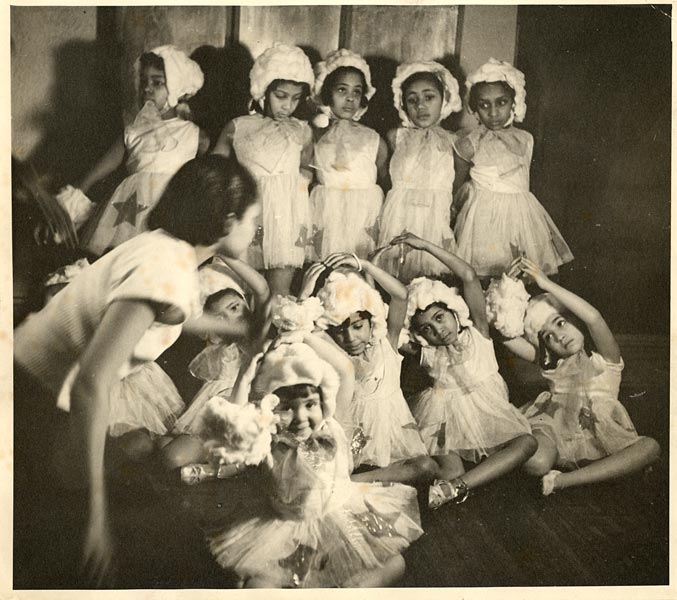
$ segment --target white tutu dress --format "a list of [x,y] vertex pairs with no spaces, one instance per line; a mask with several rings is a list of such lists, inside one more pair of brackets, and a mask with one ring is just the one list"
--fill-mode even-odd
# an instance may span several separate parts
[[191,374],[205,382],[193,399],[189,407],[177,420],[172,433],[176,435],[180,434],[195,435],[199,434],[201,414],[207,401],[214,396],[229,398],[239,371],[242,355],[240,348],[236,343],[218,343],[209,345],[193,358],[189,366]]
[[431,456],[452,452],[457,454],[465,461],[478,462],[483,457],[491,454],[496,447],[521,435],[532,433],[528,421],[509,401],[507,385],[499,374],[492,341],[486,338],[472,325],[460,332],[456,347],[450,346],[424,347],[421,351],[421,364],[434,381],[433,386],[423,391],[418,397],[412,411],[418,423],[421,436]]
[[120,183],[111,197],[97,212],[95,217],[86,225],[81,238],[82,248],[98,256],[147,229],[147,222],[149,215],[164,191],[169,181],[181,166],[196,156],[199,142],[199,127],[193,123],[177,117],[172,119],[139,119],[124,130],[124,144],[128,154],[126,166],[130,175]]
[[423,533],[420,524],[415,489],[401,484],[363,484],[349,481],[350,455],[345,435],[336,420],[328,419],[310,439],[302,443],[280,436],[272,444],[273,467],[269,469],[269,497],[262,495],[247,502],[231,527],[209,534],[211,551],[220,565],[235,570],[241,578],[262,577],[272,587],[338,587],[359,573],[383,566],[390,558],[399,554]]
[[514,258],[523,253],[548,274],[556,273],[559,266],[573,260],[573,255],[548,213],[529,190],[529,173],[533,150],[533,137],[527,132],[511,126],[499,131],[492,131],[481,125],[456,142],[457,151],[462,158],[472,163],[470,179],[458,192],[456,202],[461,206],[455,228],[459,257],[471,264],[479,276],[499,276],[506,271]]
[[400,386],[401,356],[395,352],[387,338],[381,338],[369,351],[369,360],[353,357],[356,374],[355,391],[349,410],[346,424],[341,418],[341,423],[350,439],[354,465],[368,464],[380,467],[385,467],[397,461],[428,454],[419,434],[417,426],[404,397]]
[[281,121],[255,114],[234,119],[233,147],[239,162],[248,169],[256,179],[262,204],[261,225],[248,253],[247,262],[255,268],[299,267],[303,265],[311,228],[308,189],[308,181],[299,173],[302,148],[312,140],[312,133],[308,124],[295,118]]
[[379,148],[380,138],[375,131],[354,121],[337,119],[319,141],[315,143],[313,161],[320,184],[313,189],[311,196],[311,204],[313,216],[313,241],[316,254],[315,259],[321,259],[335,252],[354,252],[361,258],[366,258],[373,251],[378,240],[378,223],[383,201],[383,192],[376,183],[377,177],[376,161]]
[[[395,237],[405,232],[410,232],[449,251],[455,251],[456,245],[454,235],[450,226],[450,209],[453,199],[454,165],[453,144],[455,135],[437,126],[424,129],[400,128],[396,134],[396,145],[390,164],[392,187],[387,196],[383,212],[378,246],[385,246]],[[447,272],[446,267],[438,260],[427,253],[405,248],[404,264],[399,264],[399,249],[394,248],[381,255],[380,265],[406,283],[417,276],[432,276]]]
[[583,352],[560,361],[555,369],[542,371],[542,375],[550,382],[550,392],[544,392],[521,409],[528,419],[534,431],[545,434],[557,445],[559,467],[576,468],[579,461],[601,459],[634,444],[640,438],[625,408],[618,400],[623,363],[610,363],[595,351],[590,358]]

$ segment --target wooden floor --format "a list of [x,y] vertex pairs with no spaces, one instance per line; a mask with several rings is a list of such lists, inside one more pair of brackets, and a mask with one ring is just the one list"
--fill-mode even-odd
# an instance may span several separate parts
[[[658,352],[652,360],[628,359],[626,349],[632,354],[629,342],[623,343],[627,363],[633,362],[620,395],[640,433],[656,437],[665,452],[653,470],[616,482],[565,491],[543,498],[536,482],[518,474],[504,478],[471,495],[465,504],[446,506],[437,511],[422,510],[423,536],[406,552],[407,572],[400,585],[408,587],[663,585],[668,584],[668,473],[669,413],[667,353]],[[124,467],[112,486],[112,510],[119,542],[118,573],[114,588],[230,588],[235,579],[215,564],[206,548],[202,528],[227,520],[229,512],[257,491],[256,482],[246,476],[191,487],[161,473],[153,464]],[[29,548],[15,556],[15,589],[81,587],[77,580],[68,579],[59,564],[46,564],[40,553]],[[43,532],[45,545],[68,529],[68,514],[74,522],[82,506],[75,495],[65,493],[58,504],[48,507],[30,524]],[[517,405],[542,390],[542,383],[500,359]],[[64,561],[76,560],[78,534],[74,530]]]

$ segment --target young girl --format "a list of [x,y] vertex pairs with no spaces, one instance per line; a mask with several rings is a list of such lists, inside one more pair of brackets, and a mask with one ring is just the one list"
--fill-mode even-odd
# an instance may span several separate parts
[[[232,527],[210,534],[210,548],[220,565],[235,570],[245,587],[383,587],[393,584],[404,572],[403,550],[421,535],[415,489],[403,485],[358,484],[350,481],[350,454],[345,434],[333,417],[336,404],[348,400],[352,394],[352,365],[345,355],[330,342],[309,332],[288,334],[288,342],[298,339],[303,342],[283,343],[264,355],[252,384],[251,399],[261,401],[262,407],[268,403],[276,404],[280,422],[277,433],[273,437],[265,473],[266,495],[249,503]],[[224,418],[206,418],[208,439],[211,423],[218,439],[223,439]],[[231,405],[223,408],[232,413]],[[208,406],[219,406],[212,401]]]
[[325,60],[316,65],[315,100],[322,112],[313,122],[320,127],[314,147],[313,167],[317,170],[319,184],[312,191],[313,230],[318,258],[323,258],[335,252],[353,252],[365,259],[373,249],[378,238],[377,223],[382,208],[383,192],[376,182],[385,180],[388,150],[385,143],[375,131],[357,123],[366,112],[368,102],[376,91],[371,82],[369,66],[360,55],[344,48],[329,54]]
[[[179,417],[172,431],[174,438],[163,446],[161,452],[164,464],[167,469],[179,468],[190,463],[204,463],[206,459],[202,441],[199,437],[202,415],[207,401],[214,396],[230,398],[241,364],[243,355],[247,350],[245,342],[212,334],[207,336],[207,345],[189,364],[191,374],[205,382],[193,399],[188,409]],[[227,322],[236,324],[245,331],[250,340],[256,338],[269,298],[269,291],[265,279],[246,263],[235,259],[219,256],[208,265],[200,268],[200,290],[205,312]],[[244,290],[235,278],[244,282],[253,293],[253,311],[246,298]]]
[[[455,240],[450,225],[450,210],[453,198],[454,169],[453,134],[440,127],[440,122],[452,113],[461,110],[462,106],[457,82],[446,68],[436,62],[414,62],[400,65],[392,84],[395,105],[402,122],[402,127],[389,132],[387,137],[392,153],[390,168],[392,187],[387,197],[382,217],[379,246],[387,246],[394,237],[407,232],[412,232],[448,250],[455,250]],[[404,282],[421,275],[432,276],[440,274],[444,266],[433,257],[422,253],[411,253],[403,246],[388,251],[381,258],[381,266]]]
[[378,292],[356,273],[332,272],[317,295],[324,307],[324,314],[316,323],[326,330],[339,347],[350,356],[356,372],[355,393],[349,404],[339,406],[337,417],[349,437],[356,467],[363,465],[379,468],[354,474],[353,479],[357,481],[393,481],[429,484],[437,473],[436,465],[428,456],[400,387],[401,358],[396,349],[406,307],[406,289],[399,281],[372,264],[344,254],[336,254],[324,260],[330,270],[347,264],[372,276],[391,297],[390,307],[386,307]]
[[470,165],[470,180],[459,190],[455,202],[460,208],[455,228],[459,257],[471,264],[480,277],[499,276],[509,268],[513,259],[521,254],[525,254],[549,274],[557,272],[559,266],[573,259],[573,255],[549,215],[529,190],[529,172],[533,149],[533,137],[527,132],[513,127],[511,123],[523,121],[526,112],[524,75],[508,63],[491,59],[467,78],[469,110],[477,116],[480,126],[455,142],[458,155]]
[[171,178],[181,166],[200,152],[206,152],[209,141],[201,132],[198,126],[182,117],[187,106],[184,102],[199,91],[203,84],[203,75],[200,67],[183,52],[173,46],[162,46],[141,55],[136,64],[138,100],[142,107],[133,124],[125,128],[124,134],[75,188],[69,185],[56,196],[68,211],[77,227],[83,224],[94,208],[85,195],[94,184],[115,171],[126,157],[126,165],[131,174],[119,185],[111,197],[81,232],[81,248],[97,256],[148,229],[147,222],[151,212]]
[[[412,342],[420,348],[420,363],[433,380],[433,386],[420,394],[412,410],[429,453],[440,463],[440,479],[430,489],[430,507],[436,508],[449,501],[463,502],[471,490],[494,480],[521,465],[536,451],[537,445],[526,419],[509,401],[507,387],[499,372],[486,318],[484,296],[478,279],[472,267],[451,253],[411,234],[406,234],[392,240],[397,244],[402,243],[435,256],[463,282],[463,296],[440,282],[419,278],[411,282],[405,324]],[[463,461],[478,463],[475,467],[465,473]]]
[[272,294],[288,295],[295,268],[303,265],[309,235],[310,221],[308,183],[312,177],[307,167],[312,155],[312,132],[308,124],[293,117],[299,104],[307,98],[314,81],[313,71],[308,58],[300,48],[277,44],[258,56],[250,73],[250,88],[253,109],[250,115],[234,119],[225,126],[213,152],[228,156],[233,151],[239,161],[252,172],[257,181],[262,202],[262,226],[246,261],[257,269],[264,268]]
[[[117,383],[137,365],[155,359],[180,336],[182,328],[209,326],[224,335],[230,332],[230,324],[214,324],[202,318],[184,322],[200,314],[197,266],[218,252],[234,257],[245,251],[253,237],[258,209],[255,184],[248,172],[235,162],[214,155],[191,160],[175,174],[151,215],[148,231],[124,243],[86,269],[40,311],[24,321],[14,332],[15,388],[15,448],[20,449],[14,464],[23,477],[17,483],[15,508],[30,512],[30,501],[42,501],[53,492],[43,460],[49,453],[54,421],[67,416],[54,410],[54,402],[74,365],[80,365],[69,394],[71,437],[51,441],[59,445],[71,442],[75,445],[73,468],[80,468],[88,493],[82,564],[89,585],[102,583],[112,561],[112,546],[104,471],[104,452],[110,395]],[[57,553],[58,541],[46,551]]]
[[[608,326],[598,311],[581,298],[551,281],[533,261],[522,257],[518,266],[546,293],[532,299],[528,306],[524,324],[525,336],[506,341],[505,345],[517,355],[531,362],[539,361],[551,389],[521,409],[530,421],[539,445],[536,453],[525,465],[526,471],[535,476],[542,476],[543,495],[548,495],[557,490],[616,478],[639,470],[658,459],[660,448],[654,439],[638,435],[626,410],[618,400],[618,395],[623,364],[618,345]],[[587,350],[584,332],[575,324],[578,318],[587,329],[596,348],[592,351]],[[555,465],[567,471],[552,470]]]

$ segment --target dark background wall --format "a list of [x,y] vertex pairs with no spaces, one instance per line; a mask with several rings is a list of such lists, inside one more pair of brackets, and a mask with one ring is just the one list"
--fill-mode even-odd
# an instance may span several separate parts
[[[215,138],[225,121],[246,111],[249,69],[254,57],[276,40],[302,45],[314,63],[340,45],[362,52],[370,64],[378,92],[364,121],[382,133],[397,123],[389,86],[398,61],[429,58],[445,63],[463,86],[464,76],[491,56],[513,62],[526,74],[528,111],[524,127],[536,137],[531,189],[554,218],[577,259],[562,271],[561,281],[600,307],[617,333],[669,334],[671,59],[669,5],[647,6],[583,6],[579,7],[449,6],[132,7],[15,7],[11,8],[13,153],[20,159],[30,158],[54,187],[82,176],[134,112],[129,74],[134,59],[144,50],[163,43],[175,43],[193,55],[206,73],[205,87],[192,103],[196,119]],[[472,126],[475,120],[465,113],[448,120],[446,127]],[[93,191],[103,195],[116,183],[114,178]]]

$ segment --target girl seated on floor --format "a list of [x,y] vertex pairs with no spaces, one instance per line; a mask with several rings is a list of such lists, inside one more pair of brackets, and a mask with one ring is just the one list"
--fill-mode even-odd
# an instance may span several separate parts
[[[222,461],[264,462],[266,494],[246,504],[236,516],[233,524],[209,534],[211,551],[222,566],[236,570],[244,587],[382,587],[394,583],[404,572],[403,550],[421,535],[415,489],[399,484],[386,485],[350,482],[351,457],[345,433],[333,417],[336,405],[351,400],[355,376],[352,363],[334,344],[311,332],[292,332],[279,337],[259,362],[255,359],[236,387],[233,403],[218,398],[208,401],[204,437],[212,455]],[[274,410],[279,424],[271,438],[270,428],[275,419]],[[254,432],[254,438],[240,435],[239,431]],[[255,410],[247,397],[261,406]]]
[[[606,322],[597,310],[581,298],[550,280],[534,262],[522,257],[515,266],[534,281],[545,293],[532,299],[527,308],[524,325],[525,336],[506,340],[505,345],[520,358],[540,364],[543,376],[551,388],[521,409],[531,424],[539,445],[537,451],[524,466],[528,473],[541,477],[543,494],[548,495],[559,489],[613,479],[639,470],[657,460],[661,451],[655,439],[638,435],[626,410],[618,398],[623,363],[618,345]],[[585,329],[590,333],[595,350],[589,351],[586,342]],[[554,465],[566,472],[555,470]]]

